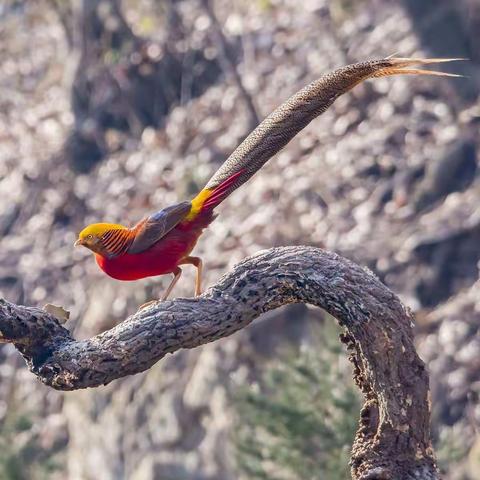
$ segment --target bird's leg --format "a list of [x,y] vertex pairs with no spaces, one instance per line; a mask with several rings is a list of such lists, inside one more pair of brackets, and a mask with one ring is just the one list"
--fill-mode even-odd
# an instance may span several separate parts
[[161,301],[165,301],[168,297],[181,276],[182,272],[181,268],[177,266],[173,272],[174,276],[174,277],[161,298]]
[[198,257],[188,256],[182,260],[181,264],[191,264],[195,266],[197,270],[196,273],[195,292],[195,296],[199,296],[202,292],[202,282],[203,264],[202,259]]
[[160,299],[161,300],[154,300],[147,302],[143,304],[139,307],[139,311],[151,305],[160,301],[165,301],[168,297],[181,276],[182,272],[182,270],[177,266],[173,272],[174,276],[174,277],[167,288],[165,292]]

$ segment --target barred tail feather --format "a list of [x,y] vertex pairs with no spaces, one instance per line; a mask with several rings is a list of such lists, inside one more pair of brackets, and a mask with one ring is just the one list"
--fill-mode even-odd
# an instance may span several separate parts
[[218,205],[233,191],[237,188],[237,183],[241,178],[244,173],[243,168],[241,170],[232,175],[213,189],[211,194],[202,206],[202,210],[206,210],[215,208]]
[[227,196],[253,176],[266,162],[286,145],[289,141],[315,118],[328,109],[337,98],[369,78],[406,74],[432,75],[453,77],[458,75],[408,67],[453,61],[462,59],[418,59],[389,57],[381,60],[372,60],[343,67],[321,77],[304,88],[291,97],[266,118],[237,148],[217,171],[199,194],[192,202],[192,209],[187,219],[192,219],[201,212],[211,210],[224,200]]

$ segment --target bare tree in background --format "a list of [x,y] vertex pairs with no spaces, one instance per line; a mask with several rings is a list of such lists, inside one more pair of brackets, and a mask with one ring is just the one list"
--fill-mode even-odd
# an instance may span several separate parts
[[[124,131],[138,138],[146,126],[162,127],[165,117],[173,105],[181,101],[185,88],[184,76],[188,76],[188,98],[196,97],[217,80],[221,71],[216,59],[207,59],[202,50],[191,48],[181,52],[175,44],[187,38],[173,1],[164,3],[168,41],[161,43],[137,36],[125,20],[119,0],[85,0],[75,9],[71,9],[62,2],[51,0],[63,24],[69,44],[80,50],[80,57],[72,88],[72,107],[75,118],[75,125],[65,145],[65,156],[78,171],[89,171],[108,151],[104,135],[108,129]],[[78,27],[78,41],[70,31]],[[185,65],[189,67],[185,75]]]

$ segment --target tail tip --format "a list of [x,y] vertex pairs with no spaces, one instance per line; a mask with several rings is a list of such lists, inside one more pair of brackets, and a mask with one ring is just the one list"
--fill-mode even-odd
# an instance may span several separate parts
[[460,74],[417,68],[409,68],[414,66],[435,64],[436,63],[445,63],[457,61],[468,61],[469,59],[461,57],[443,58],[424,58],[402,57],[396,57],[394,53],[383,60],[389,65],[379,70],[378,75],[383,76],[402,74],[409,74],[439,76],[457,78],[465,78],[465,75]]

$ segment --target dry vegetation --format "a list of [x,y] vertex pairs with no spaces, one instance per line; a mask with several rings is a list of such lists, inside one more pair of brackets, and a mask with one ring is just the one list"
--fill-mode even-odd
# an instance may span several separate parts
[[[390,55],[468,56],[472,61],[458,68],[470,78],[449,81],[426,78],[398,78],[381,80],[361,86],[316,121],[219,210],[220,216],[196,248],[207,263],[207,285],[242,257],[269,246],[303,244],[324,246],[371,268],[418,313],[418,349],[431,368],[434,430],[441,444],[442,463],[450,480],[479,478],[480,368],[478,263],[480,259],[480,183],[478,174],[480,61],[474,35],[479,27],[478,7],[470,0],[426,2],[374,0],[365,2],[315,0],[255,1],[215,0],[215,13],[234,52],[241,79],[261,118],[301,86],[332,67],[362,59]],[[134,34],[168,46],[175,55],[193,48],[227,73],[211,77],[203,93],[193,94],[190,56],[180,57],[182,90],[158,128],[133,120],[122,125],[108,124],[100,141],[105,156],[87,172],[79,172],[65,143],[80,120],[72,114],[70,94],[80,56],[79,32],[63,22],[54,6],[70,2],[9,1],[0,6],[0,267],[0,294],[10,301],[27,305],[62,304],[73,312],[67,327],[83,338],[111,326],[161,290],[161,279],[128,284],[117,283],[101,275],[90,256],[71,248],[78,230],[88,222],[104,219],[130,224],[149,212],[194,193],[247,133],[251,118],[246,100],[222,59],[206,10],[196,1],[124,1],[124,14]],[[2,437],[11,440],[13,458],[30,441],[43,454],[33,457],[44,465],[50,454],[61,467],[57,478],[99,478],[226,480],[236,478],[229,438],[234,427],[231,397],[242,385],[260,378],[263,366],[290,342],[297,346],[308,341],[310,323],[321,320],[319,313],[297,307],[274,312],[246,331],[224,341],[167,358],[151,370],[100,389],[65,395],[46,389],[25,371],[16,353],[6,345],[0,351],[0,425]],[[194,272],[186,272],[177,294],[192,295]],[[122,50],[103,59],[107,67],[121,66]],[[110,93],[108,84],[98,95]]]

